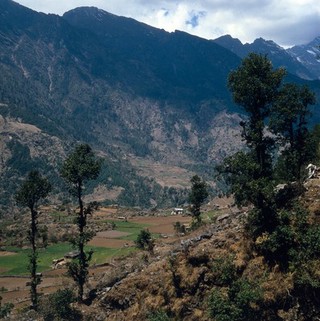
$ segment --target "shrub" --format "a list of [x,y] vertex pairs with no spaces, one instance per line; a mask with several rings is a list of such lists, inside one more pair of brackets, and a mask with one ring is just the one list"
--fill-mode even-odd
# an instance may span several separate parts
[[209,299],[209,315],[216,321],[258,321],[262,320],[259,308],[259,304],[263,297],[261,288],[256,282],[252,282],[244,278],[242,278],[235,281],[227,288],[225,293],[215,289],[212,292]]
[[145,249],[151,251],[152,251],[154,246],[154,242],[150,233],[149,230],[141,230],[137,237],[136,242],[135,240],[136,246],[140,249]]
[[2,298],[0,295],[0,319],[5,318],[10,314],[14,306],[12,303],[7,303],[3,305],[1,304],[2,300]]
[[81,315],[79,311],[71,307],[71,303],[75,302],[76,298],[73,293],[70,289],[63,289],[49,295],[41,300],[39,312],[43,315],[44,321],[63,321],[61,320],[77,321],[82,319]]
[[237,276],[237,271],[236,267],[233,262],[234,256],[230,256],[226,258],[219,258],[215,259],[212,269],[215,277],[215,284],[225,286],[232,284],[232,282],[236,280]]
[[149,321],[169,321],[171,320],[167,314],[167,313],[161,310],[154,312],[149,315],[148,320]]
[[320,260],[309,260],[307,263],[303,264],[296,268],[294,275],[294,289],[292,293],[297,300],[299,305],[299,314],[303,316],[303,320],[317,320],[320,314],[320,272],[319,268]]
[[175,232],[178,234],[184,234],[186,233],[186,229],[185,226],[178,221],[173,224]]
[[217,321],[233,321],[240,320],[239,318],[240,312],[235,305],[231,303],[227,296],[223,295],[218,289],[214,289],[211,294],[209,300],[209,313],[210,317]]
[[269,264],[279,264],[279,267],[283,270],[287,270],[289,263],[292,250],[295,245],[294,234],[290,226],[288,225],[279,225],[273,233],[269,234],[264,234],[262,237],[258,238],[256,244],[257,248],[264,257]]

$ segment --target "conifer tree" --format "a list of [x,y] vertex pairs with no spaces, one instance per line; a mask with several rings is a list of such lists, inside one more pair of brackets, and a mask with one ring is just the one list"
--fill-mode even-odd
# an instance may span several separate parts
[[[277,207],[281,202],[277,199],[275,169],[273,160],[275,155],[274,150],[276,143],[281,144],[277,146],[281,153],[278,164],[282,161],[287,169],[285,176],[285,182],[296,179],[301,181],[301,169],[304,163],[308,160],[310,148],[308,148],[309,133],[307,127],[307,118],[309,114],[308,106],[314,103],[314,95],[305,87],[300,87],[294,84],[282,84],[286,72],[282,69],[273,69],[271,62],[263,55],[253,53],[244,59],[238,69],[230,73],[228,83],[235,102],[241,106],[247,115],[247,120],[241,122],[242,130],[242,135],[247,148],[226,159],[220,169],[230,187],[230,192],[234,195],[237,205],[253,205],[254,209],[250,212],[248,226],[254,238],[265,232],[273,232],[279,223],[279,218],[277,214]],[[271,129],[273,135],[269,134]]]
[[302,177],[302,167],[315,156],[310,147],[311,135],[307,126],[307,122],[310,115],[309,105],[315,104],[315,95],[305,86],[299,86],[295,84],[289,83],[283,86],[280,91],[276,102],[271,111],[270,128],[273,133],[277,135],[283,149],[282,155],[279,159],[279,164],[278,169],[282,170],[279,174],[280,178],[286,182],[295,181],[295,180],[301,183]]
[[197,223],[201,223],[201,206],[208,196],[207,186],[206,182],[201,179],[198,175],[196,175],[191,178],[191,190],[189,195],[189,199],[191,206],[191,212],[194,219],[196,219]]
[[41,175],[38,171],[30,171],[26,179],[22,184],[17,192],[15,196],[16,201],[18,205],[29,208],[31,216],[30,227],[28,233],[32,251],[29,257],[29,264],[28,268],[31,276],[31,287],[30,291],[32,308],[37,311],[38,305],[38,298],[37,287],[41,281],[41,277],[37,273],[37,264],[38,254],[37,250],[36,241],[38,234],[38,212],[37,207],[40,200],[46,197],[51,190],[51,185],[46,178]]
[[88,274],[89,263],[93,254],[91,251],[87,252],[85,250],[85,244],[92,238],[92,234],[86,230],[87,222],[87,216],[92,213],[93,209],[92,205],[85,206],[83,199],[84,185],[87,181],[92,180],[97,178],[100,172],[101,164],[100,160],[96,158],[90,146],[86,144],[81,144],[76,147],[73,153],[68,156],[63,165],[61,171],[61,175],[69,185],[71,194],[77,198],[78,206],[77,221],[78,231],[78,235],[76,239],[72,240],[73,245],[76,247],[79,253],[78,258],[70,263],[68,267],[70,275],[78,285],[78,301],[83,302],[84,287]]

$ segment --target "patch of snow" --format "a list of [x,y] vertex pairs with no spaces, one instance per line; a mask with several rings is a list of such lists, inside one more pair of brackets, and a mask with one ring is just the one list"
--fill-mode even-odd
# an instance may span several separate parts
[[306,51],[314,56],[316,56],[316,53],[315,52],[311,50],[308,50]]

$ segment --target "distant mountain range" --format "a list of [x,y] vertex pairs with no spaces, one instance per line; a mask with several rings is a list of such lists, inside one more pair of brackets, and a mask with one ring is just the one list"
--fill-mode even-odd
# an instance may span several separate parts
[[309,43],[305,45],[298,45],[286,50],[288,53],[299,62],[309,70],[313,76],[312,79],[320,79],[320,36],[319,36]]
[[243,58],[251,52],[255,52],[268,55],[267,56],[273,63],[275,67],[285,67],[287,71],[299,77],[310,80],[320,79],[320,36],[316,38],[308,44],[304,45],[297,45],[288,49],[284,49],[271,40],[265,40],[261,38],[257,39],[251,44],[242,44],[239,39],[233,38],[229,35],[226,35],[214,40],[214,42],[228,49],[240,57]]
[[[251,51],[266,53],[275,65],[287,67],[289,80],[309,85],[319,97],[320,71],[318,56],[318,38],[306,46],[298,46],[285,50],[272,42],[259,39],[249,45],[227,36],[214,40],[207,40],[178,31],[171,33],[154,28],[129,18],[119,17],[93,7],[78,8],[65,13],[63,17],[35,12],[10,0],[0,0],[0,175],[1,198],[8,207],[11,203],[13,193],[20,179],[31,169],[35,167],[49,174],[57,187],[56,194],[63,198],[63,185],[58,176],[58,169],[65,156],[77,142],[87,142],[107,161],[97,185],[88,186],[88,191],[99,195],[99,200],[107,200],[127,205],[154,206],[177,204],[185,200],[184,187],[188,187],[188,181],[192,174],[198,173],[211,181],[214,165],[227,155],[242,147],[238,123],[243,116],[233,102],[226,86],[228,74],[240,64],[241,58]],[[319,122],[320,114],[315,107],[312,123]]]

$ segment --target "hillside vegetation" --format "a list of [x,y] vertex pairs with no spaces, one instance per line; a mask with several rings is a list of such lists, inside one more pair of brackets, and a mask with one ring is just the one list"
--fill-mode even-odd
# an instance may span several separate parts
[[[252,53],[242,59],[216,43],[180,32],[168,33],[129,19],[115,16],[95,8],[79,8],[68,12],[62,17],[34,12],[10,0],[2,0],[0,4],[0,177],[2,273],[27,273],[31,277],[21,288],[30,296],[13,309],[8,295],[4,304],[0,301],[0,316],[18,320],[54,321],[58,320],[235,321],[317,321],[320,314],[320,283],[319,168],[319,148],[320,138],[318,106],[319,81],[309,81],[287,73],[283,66],[275,69],[267,55]],[[233,202],[221,209],[212,197],[224,191]],[[53,287],[41,287],[42,280],[51,281],[57,276],[62,278]],[[180,216],[176,222],[172,207],[179,206],[188,217]],[[106,248],[105,243],[106,235],[113,236],[113,248]],[[53,254],[60,256],[68,249],[75,250],[54,259],[51,271],[48,266]],[[26,261],[27,268],[15,267],[19,257]],[[159,232],[165,221],[171,222],[165,233]],[[212,201],[202,206],[209,195]],[[3,296],[8,289],[2,287]]]
[[[319,169],[314,165],[310,164],[306,173],[306,165],[310,162],[319,162],[318,147],[320,141],[317,128],[311,132],[307,126],[310,115],[308,106],[315,104],[315,96],[307,87],[284,82],[285,69],[274,69],[266,56],[251,53],[228,77],[228,84],[234,99],[249,115],[240,124],[246,148],[224,159],[218,169],[221,178],[228,186],[236,207],[229,204],[224,210],[211,213],[201,212],[200,208],[207,195],[207,184],[196,175],[191,179],[192,187],[189,198],[191,204],[190,211],[193,219],[188,229],[175,222],[176,239],[165,241],[165,237],[154,240],[149,230],[143,230],[137,235],[136,246],[141,250],[133,255],[122,258],[116,258],[113,264],[107,264],[94,279],[89,277],[89,264],[94,253],[85,246],[97,231],[98,226],[90,227],[90,218],[97,205],[83,202],[84,182],[97,178],[102,164],[87,144],[78,145],[63,163],[61,175],[69,181],[71,195],[76,196],[78,207],[75,211],[74,231],[70,241],[80,254],[65,265],[78,290],[78,303],[74,304],[73,287],[63,289],[35,302],[36,286],[30,289],[34,319],[45,320],[69,320],[71,315],[78,320],[129,320],[237,321],[252,320],[293,321],[316,321],[320,314],[319,295],[320,283],[319,274],[320,236],[318,195],[319,191]],[[36,189],[30,202],[21,202],[33,189],[24,189],[33,177],[39,178],[33,183],[48,184],[45,179],[31,172],[15,198],[32,211],[29,237],[33,250],[30,265],[37,262],[36,236],[34,227],[38,225],[37,215],[42,216],[34,206],[35,196],[42,199],[48,191],[44,188]],[[31,269],[31,280],[38,282],[36,271]],[[68,317],[64,316],[61,307],[69,312]],[[15,311],[11,318],[22,318]],[[127,220],[128,216],[117,218]],[[213,206],[208,203],[207,210]]]

